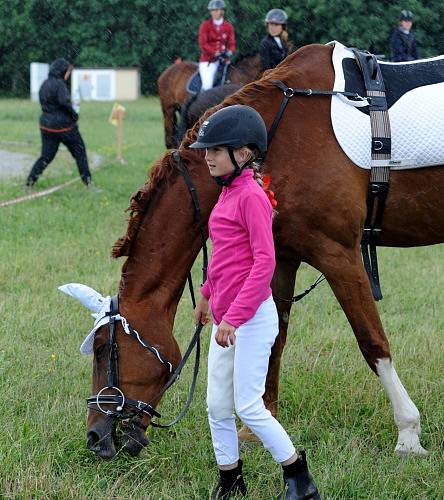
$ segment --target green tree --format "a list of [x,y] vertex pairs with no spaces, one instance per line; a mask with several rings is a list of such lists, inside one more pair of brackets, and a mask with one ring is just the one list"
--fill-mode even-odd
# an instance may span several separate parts
[[[0,3],[0,93],[27,94],[29,90],[29,65],[31,61],[49,62],[57,57],[65,57],[78,66],[103,67],[136,66],[141,69],[142,92],[155,92],[158,75],[179,56],[185,59],[197,60],[199,54],[197,35],[200,23],[207,15],[207,0],[10,0]],[[444,17],[444,2],[440,0],[409,0],[405,2],[372,0],[345,0],[338,2],[323,0],[227,0],[226,16],[235,25],[238,53],[249,53],[255,51],[265,33],[264,16],[270,8],[283,7],[289,15],[288,27],[290,38],[296,48],[309,43],[323,43],[335,39],[345,44],[388,55],[388,36],[397,23],[400,10],[404,8],[412,10],[415,16],[414,27],[423,57],[441,54],[444,43],[442,24]]]

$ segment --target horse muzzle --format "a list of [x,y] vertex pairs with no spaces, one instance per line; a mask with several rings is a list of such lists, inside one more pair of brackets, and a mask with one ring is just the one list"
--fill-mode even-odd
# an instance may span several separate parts
[[92,425],[87,434],[87,447],[101,458],[104,459],[111,459],[116,455],[115,436],[115,422],[110,418],[101,418]]
[[118,449],[126,452],[132,456],[137,456],[143,448],[149,444],[149,440],[145,433],[146,428],[143,424],[141,419],[134,417],[128,420],[120,421],[108,416],[100,416],[99,418],[95,418],[93,423],[89,427],[87,434],[87,447],[99,457],[103,459],[112,459],[116,454]]

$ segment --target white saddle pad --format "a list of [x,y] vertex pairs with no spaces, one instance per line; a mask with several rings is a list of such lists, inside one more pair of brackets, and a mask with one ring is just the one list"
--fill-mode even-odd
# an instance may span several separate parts
[[[410,90],[397,100],[389,109],[389,114],[392,139],[392,156],[391,169],[411,169],[444,164],[444,83],[423,86]],[[333,96],[331,106],[331,117],[333,128],[336,138],[346,155],[358,166],[365,169],[371,169],[371,129],[369,116],[356,108],[359,103],[349,100],[343,96]],[[344,58],[354,58],[353,52],[337,41],[333,41],[333,64],[335,72],[334,90],[345,91],[345,84],[342,63]],[[425,59],[406,63],[398,63],[378,62],[382,65],[391,64],[411,64],[424,63]],[[426,61],[444,59],[443,55]]]

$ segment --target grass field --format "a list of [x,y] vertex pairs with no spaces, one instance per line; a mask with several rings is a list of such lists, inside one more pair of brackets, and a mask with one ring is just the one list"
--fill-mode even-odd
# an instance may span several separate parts
[[[121,454],[109,462],[99,461],[86,447],[85,398],[90,395],[91,359],[79,355],[78,347],[93,323],[86,309],[57,291],[57,285],[73,281],[88,284],[106,295],[116,292],[122,263],[108,257],[112,243],[126,230],[125,211],[130,194],[144,182],[148,167],[164,150],[159,102],[153,98],[128,104],[125,126],[125,166],[114,162],[114,128],[107,123],[111,105],[94,103],[82,104],[80,126],[89,151],[102,155],[104,166],[93,174],[96,182],[104,191],[99,194],[90,193],[78,182],[52,195],[0,209],[0,498],[63,498],[206,499],[216,477],[204,400],[206,374],[203,368],[194,404],[183,422],[170,431],[150,430],[152,442],[137,459]],[[307,449],[312,470],[325,499],[444,499],[443,366],[444,245],[419,249],[382,249],[380,253],[382,284],[385,297],[379,307],[400,377],[422,414],[422,444],[431,452],[427,458],[399,458],[393,454],[397,436],[390,405],[382,388],[362,358],[348,323],[326,283],[293,308],[281,379],[280,418],[298,446]],[[40,144],[37,126],[38,106],[22,100],[2,100],[0,107],[0,148],[38,155]],[[251,499],[274,499],[281,485],[280,470],[261,447],[249,444],[242,448]],[[38,189],[51,186],[78,176],[74,163],[65,151],[39,180]],[[161,404],[162,414],[173,416],[182,403],[190,377],[190,368]],[[175,322],[180,344],[184,347],[191,332],[191,302],[184,296]],[[22,194],[23,177],[1,183],[0,202]],[[306,287],[317,273],[306,265],[298,275],[298,290]],[[207,346],[208,327],[204,333],[204,354]]]

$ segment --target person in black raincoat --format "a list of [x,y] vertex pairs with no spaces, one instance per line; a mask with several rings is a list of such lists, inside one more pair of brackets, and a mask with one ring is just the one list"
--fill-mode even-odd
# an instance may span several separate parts
[[268,34],[262,41],[259,50],[263,71],[273,68],[276,66],[286,58],[289,52],[288,39],[288,35],[286,31],[286,25],[288,18],[287,14],[281,9],[272,9],[267,14],[265,20]]
[[418,54],[416,38],[414,34],[411,31],[413,20],[413,15],[411,11],[407,10],[401,10],[399,27],[393,30],[390,36],[389,40],[391,52],[391,61],[396,62],[411,61],[419,58]]
[[92,187],[91,176],[88,164],[85,145],[77,126],[78,115],[72,106],[70,95],[66,82],[72,70],[71,64],[61,57],[51,64],[48,77],[43,83],[39,91],[39,98],[42,111],[40,118],[40,128],[42,143],[42,150],[41,155],[33,166],[26,180],[26,187],[31,188],[42,173],[54,158],[58,150],[60,143],[64,144],[76,161],[80,176],[85,185]]

